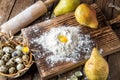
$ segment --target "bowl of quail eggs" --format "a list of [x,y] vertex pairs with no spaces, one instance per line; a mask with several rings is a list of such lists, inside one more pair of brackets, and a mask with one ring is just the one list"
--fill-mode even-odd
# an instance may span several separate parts
[[32,54],[29,49],[28,47],[18,43],[18,44],[7,43],[7,44],[2,45],[2,47],[0,49],[0,75],[6,77],[10,78],[14,78],[18,77],[22,75],[30,68],[33,63],[32,58]]

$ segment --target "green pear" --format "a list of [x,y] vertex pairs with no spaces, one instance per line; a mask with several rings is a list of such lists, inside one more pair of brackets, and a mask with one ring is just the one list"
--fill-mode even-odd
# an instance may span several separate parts
[[74,11],[79,4],[80,4],[80,0],[60,0],[60,1],[54,10],[55,17],[56,16],[57,16],[67,13]]
[[109,68],[108,64],[105,59],[101,56],[97,48],[94,48],[92,51],[91,56],[86,63],[84,69],[85,73],[89,80],[107,80],[107,79],[109,72]]

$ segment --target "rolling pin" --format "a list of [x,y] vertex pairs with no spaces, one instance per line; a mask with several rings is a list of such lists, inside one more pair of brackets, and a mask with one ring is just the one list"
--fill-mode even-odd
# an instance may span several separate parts
[[15,34],[23,28],[25,27],[36,19],[40,17],[42,15],[47,12],[47,6],[55,1],[56,0],[47,0],[44,2],[42,2],[41,0],[37,2],[26,9],[17,15],[6,22],[2,24],[0,28],[1,32],[5,33],[9,35],[14,35]]

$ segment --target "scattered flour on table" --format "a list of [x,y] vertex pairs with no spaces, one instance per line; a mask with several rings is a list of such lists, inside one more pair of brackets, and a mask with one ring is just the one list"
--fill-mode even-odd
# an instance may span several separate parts
[[[81,29],[77,26],[71,26],[67,27],[65,26],[61,26],[56,28],[51,28],[49,31],[44,33],[38,37],[35,38],[31,40],[31,43],[36,43],[44,49],[44,51],[40,57],[43,57],[44,55],[52,53],[53,54],[47,57],[46,58],[46,62],[49,64],[53,65],[58,62],[60,61],[61,62],[65,61],[69,62],[70,61],[75,62],[79,60],[80,60],[80,58],[82,54],[86,56],[87,57],[89,57],[92,50],[94,44],[93,44],[94,42],[90,39],[90,35],[88,35],[82,34],[82,33]],[[67,37],[68,41],[65,43],[61,43],[63,42],[59,41],[58,36],[61,36],[59,35],[63,35]]]

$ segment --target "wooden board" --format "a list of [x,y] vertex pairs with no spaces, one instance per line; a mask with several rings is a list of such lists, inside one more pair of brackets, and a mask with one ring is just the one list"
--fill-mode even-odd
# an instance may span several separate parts
[[0,25],[4,23],[4,22],[8,20],[9,16],[9,14],[10,14],[15,2],[15,0],[0,0]]
[[[92,29],[83,27],[82,30],[83,28],[84,33],[89,33],[93,39],[97,42],[98,46],[104,50],[103,56],[105,56],[117,51],[120,50],[120,42],[117,36],[116,35],[107,23],[107,22],[104,16],[101,12],[99,8],[94,4],[91,6],[96,9],[97,13],[97,17],[100,25],[99,24],[99,29]],[[30,43],[30,41],[32,38],[36,38],[37,37],[44,32],[47,31],[54,26],[55,27],[59,26],[60,25],[71,25],[75,26],[79,25],[76,21],[74,17],[74,14],[73,13],[69,13],[69,14],[64,15],[47,21],[43,22],[22,30],[22,33],[25,38],[29,44],[31,49],[38,50],[40,50],[37,47]],[[87,60],[83,59],[77,63],[73,63],[71,62],[58,65],[51,68],[50,68],[45,64],[46,63],[41,60],[43,59],[40,59],[36,58],[38,56],[35,56],[35,59],[40,73],[42,79],[47,79],[55,75],[60,74],[66,71],[70,70],[83,64]],[[39,29],[40,31],[36,32],[35,33],[33,29]],[[33,51],[33,55],[37,53],[39,54],[39,52]],[[105,26],[106,26],[105,28],[101,28]],[[41,31],[42,29],[42,32],[39,32]]]

